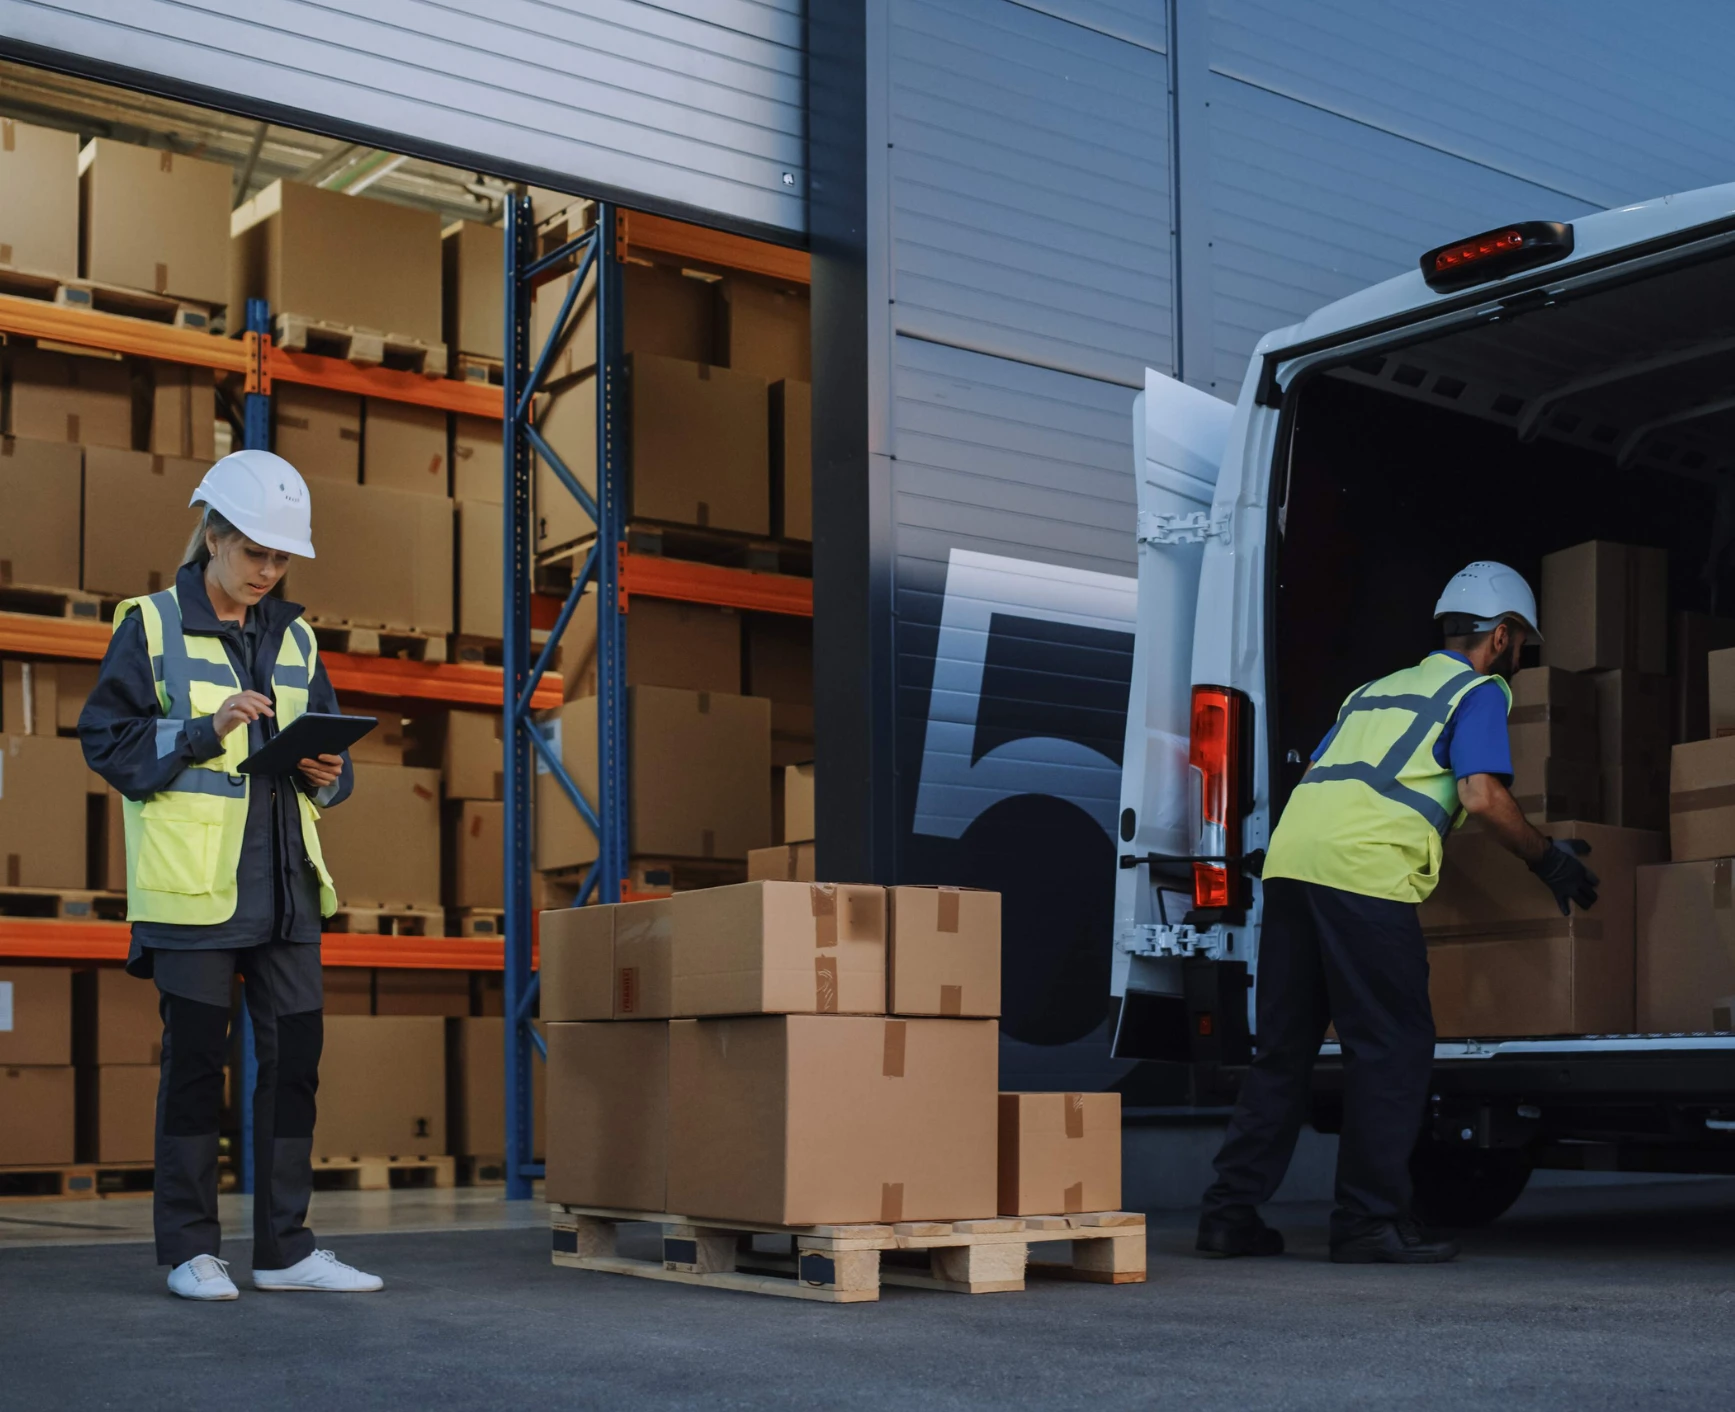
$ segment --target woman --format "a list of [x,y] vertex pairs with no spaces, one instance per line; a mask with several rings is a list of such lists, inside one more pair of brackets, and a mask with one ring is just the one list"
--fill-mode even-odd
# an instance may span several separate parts
[[370,1291],[384,1283],[317,1249],[307,1225],[318,1065],[322,1044],[321,919],[337,906],[316,833],[318,810],[342,802],[353,786],[347,755],[301,759],[298,776],[254,777],[238,767],[281,727],[305,711],[336,713],[337,702],[300,607],[270,596],[295,554],[312,559],[310,493],[295,467],[272,453],[248,450],[224,457],[209,469],[190,502],[204,510],[172,588],[120,604],[98,681],[79,720],[86,762],[124,797],[131,975],[155,979],[164,1027],[155,1148],[154,1224],[158,1262],[171,1266],[168,1288],[185,1299],[228,1300],[239,1294],[218,1254],[217,1157],[233,979],[240,974],[255,1042],[253,1283],[263,1290]]

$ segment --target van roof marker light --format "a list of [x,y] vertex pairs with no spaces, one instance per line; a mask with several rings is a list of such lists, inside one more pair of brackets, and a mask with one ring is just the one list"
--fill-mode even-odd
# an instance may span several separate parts
[[1574,249],[1573,227],[1568,223],[1533,221],[1511,224],[1437,247],[1421,256],[1420,267],[1427,285],[1437,291],[1453,290],[1497,279],[1567,257]]

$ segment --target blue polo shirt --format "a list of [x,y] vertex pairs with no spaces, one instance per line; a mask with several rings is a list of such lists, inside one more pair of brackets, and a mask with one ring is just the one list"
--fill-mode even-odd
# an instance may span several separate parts
[[[1460,702],[1446,723],[1434,745],[1434,756],[1442,768],[1450,769],[1458,780],[1480,772],[1495,775],[1510,785],[1513,770],[1508,729],[1506,698],[1498,683],[1492,679],[1472,689]],[[1469,660],[1458,652],[1442,649],[1436,655],[1445,655],[1469,667]],[[1330,731],[1311,755],[1317,763],[1330,738]]]

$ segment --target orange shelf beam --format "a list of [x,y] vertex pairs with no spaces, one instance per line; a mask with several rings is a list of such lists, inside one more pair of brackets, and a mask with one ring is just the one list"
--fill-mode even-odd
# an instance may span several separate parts
[[148,320],[90,310],[71,309],[40,300],[0,294],[0,331],[129,355],[153,358],[210,368],[222,372],[246,373],[248,356],[241,342]]
[[617,213],[617,257],[626,259],[634,247],[802,284],[811,284],[811,258],[808,252],[722,232],[650,214],[624,211]]
[[[359,934],[323,934],[320,958],[325,965],[419,969],[503,970],[503,944],[500,940],[438,937],[400,937]],[[61,961],[122,962],[129,952],[130,924],[110,922],[81,923],[52,920],[0,918],[0,958]]]
[[266,352],[266,373],[271,379],[409,403],[468,415],[499,420],[503,419],[503,393],[499,387],[374,366],[361,366],[343,359],[281,349],[272,344]]
[[107,624],[18,613],[0,612],[0,653],[29,656],[99,660],[104,655],[111,633]]
[[813,616],[813,584],[811,579],[779,574],[749,571],[647,555],[620,554],[621,595],[630,612],[630,599],[634,595],[797,616]]

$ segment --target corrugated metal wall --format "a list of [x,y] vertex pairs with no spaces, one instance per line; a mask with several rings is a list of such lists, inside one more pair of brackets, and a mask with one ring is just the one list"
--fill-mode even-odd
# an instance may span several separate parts
[[806,214],[804,0],[416,0],[369,0],[349,6],[300,0],[55,0],[0,0],[0,36],[66,54],[75,66],[91,60],[309,115],[303,125],[318,128],[321,118],[403,136],[407,145],[476,154],[479,166],[545,173],[588,192],[638,193],[651,207],[686,206],[732,221],[802,232]]

